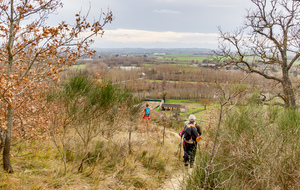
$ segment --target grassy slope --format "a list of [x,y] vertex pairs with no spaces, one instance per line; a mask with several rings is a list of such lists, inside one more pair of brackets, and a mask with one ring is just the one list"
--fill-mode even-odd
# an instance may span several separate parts
[[[147,132],[145,125],[140,119],[132,136],[132,154],[128,155],[128,133],[126,130],[118,132],[112,143],[101,137],[95,140],[91,149],[90,148],[91,158],[94,162],[89,163],[85,163],[83,173],[77,173],[80,159],[76,155],[76,140],[69,145],[73,147],[73,152],[68,152],[68,166],[67,173],[63,175],[63,164],[60,157],[51,140],[49,139],[43,141],[39,140],[32,141],[31,143],[25,142],[19,144],[13,147],[13,154],[12,161],[15,172],[9,175],[0,169],[0,176],[1,180],[0,185],[0,189],[100,189],[126,189],[143,188],[158,189],[171,174],[178,169],[181,164],[176,156],[174,155],[177,150],[179,140],[172,133],[167,132],[164,146],[161,145],[162,139],[162,125],[158,123],[158,116],[154,114],[150,125]],[[95,163],[95,156],[100,153],[99,161]],[[73,131],[69,135],[74,136]]]

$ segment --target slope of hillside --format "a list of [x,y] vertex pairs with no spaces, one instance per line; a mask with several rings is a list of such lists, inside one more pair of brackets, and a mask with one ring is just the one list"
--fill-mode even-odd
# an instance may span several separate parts
[[[176,155],[179,140],[172,128],[167,128],[164,138],[164,144],[162,144],[163,140],[163,124],[161,123],[159,113],[152,113],[152,119],[148,124],[140,118],[137,123],[130,123],[130,121],[124,121],[120,126],[120,130],[114,132],[114,134],[109,134],[109,131],[98,137],[93,141],[86,160],[84,163],[82,172],[78,172],[78,167],[80,164],[80,157],[76,156],[78,151],[78,138],[72,130],[70,130],[66,139],[69,147],[66,153],[67,157],[67,170],[64,174],[63,163],[59,154],[55,148],[51,139],[41,140],[37,140],[16,144],[13,148],[12,160],[16,169],[13,174],[8,174],[1,170],[0,175],[1,179],[0,186],[1,189],[99,189],[160,189],[165,184],[172,185],[176,176],[174,176],[183,164]],[[166,188],[171,186],[165,185]]]

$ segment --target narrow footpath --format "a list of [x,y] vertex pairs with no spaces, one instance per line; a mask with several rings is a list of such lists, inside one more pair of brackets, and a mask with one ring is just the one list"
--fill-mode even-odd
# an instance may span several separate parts
[[[184,166],[184,162],[182,162],[182,167],[175,173],[172,176],[169,180],[165,182],[162,188],[162,190],[181,190],[184,185],[184,178],[189,175],[193,172],[193,168],[191,168],[188,166]],[[176,133],[172,131],[168,130],[168,133],[170,133],[174,135],[180,139],[180,136]],[[183,149],[181,151],[183,154]]]

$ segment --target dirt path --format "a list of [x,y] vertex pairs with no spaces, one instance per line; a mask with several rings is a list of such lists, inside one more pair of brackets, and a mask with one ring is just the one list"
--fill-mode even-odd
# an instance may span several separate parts
[[[189,167],[191,166],[184,166],[184,163],[182,159],[182,166],[176,172],[175,170],[171,177],[167,180],[165,182],[159,189],[164,190],[179,190],[186,185],[182,184],[184,183],[184,178],[191,174],[193,170],[194,169]],[[176,142],[180,142],[180,137],[177,132],[172,131],[166,128],[166,134],[169,134],[173,136],[179,140]],[[152,110],[152,113],[156,114],[159,117],[164,117],[164,115],[162,113]],[[183,148],[181,145],[181,153],[183,156]],[[164,127],[160,126],[158,127],[161,129]],[[177,146],[178,146],[178,144],[174,145]],[[152,106],[154,106],[153,104]]]
[[165,183],[162,189],[165,190],[180,190],[181,188],[181,184],[183,180],[184,174],[180,173],[178,173],[174,175],[170,180]]
[[163,186],[162,190],[181,190],[183,185],[184,181],[183,181],[185,177],[191,174],[193,170],[193,168],[190,168],[186,166],[183,166],[182,169],[174,174],[173,175],[171,179],[166,182]]
[[[185,177],[191,174],[193,170],[193,168],[191,168],[188,166],[184,166],[184,164],[182,161],[182,167],[176,172],[175,172],[169,180],[165,182],[162,188],[162,190],[178,190],[182,189],[182,188],[184,181],[183,181]],[[167,132],[172,134],[178,138],[180,141],[180,135],[179,137],[178,133],[172,132],[174,131],[167,130]],[[181,149],[182,153],[183,153],[183,148],[182,151]]]

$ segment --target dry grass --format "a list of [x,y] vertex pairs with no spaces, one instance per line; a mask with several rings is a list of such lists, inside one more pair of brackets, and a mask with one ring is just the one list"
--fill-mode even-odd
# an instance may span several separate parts
[[[11,159],[15,172],[12,174],[8,174],[1,170],[0,175],[1,180],[0,185],[0,189],[16,189],[20,190],[25,189],[114,189],[158,189],[165,180],[178,168],[180,164],[175,154],[179,140],[172,133],[167,132],[164,146],[162,143],[162,128],[158,117],[156,120],[154,115],[153,120],[146,131],[140,119],[135,125],[133,122],[132,142],[132,153],[128,154],[128,129],[129,125],[125,125],[120,128],[111,139],[107,139],[105,135],[95,138],[90,146],[88,158],[84,165],[84,169],[82,173],[77,172],[80,161],[80,151],[77,151],[79,141],[78,137],[74,136],[68,145],[69,149],[67,153],[67,171],[64,175],[64,170],[63,163],[59,154],[50,139],[42,141],[36,140],[29,142],[23,142],[12,147],[13,156]],[[70,132],[69,135],[73,136],[75,133]]]

